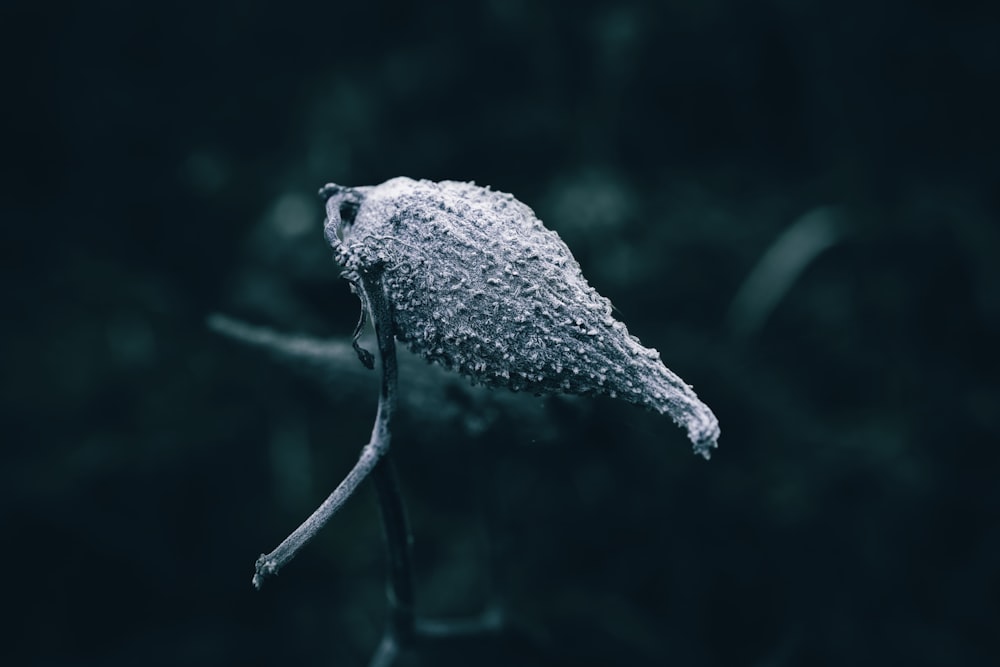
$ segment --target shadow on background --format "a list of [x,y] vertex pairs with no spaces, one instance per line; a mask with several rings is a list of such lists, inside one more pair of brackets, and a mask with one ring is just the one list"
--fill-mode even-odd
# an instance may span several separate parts
[[350,467],[370,428],[376,393],[337,391],[337,377],[318,383],[209,333],[204,318],[216,310],[285,331],[348,337],[359,310],[322,240],[318,186],[375,184],[394,176],[471,180],[513,193],[567,240],[594,286],[614,302],[622,319],[710,404],[723,424],[720,449],[710,464],[690,455],[684,435],[665,419],[612,401],[541,400],[537,426],[498,412],[480,427],[410,413],[396,439],[396,460],[415,526],[419,600],[428,613],[461,614],[497,603],[510,623],[503,638],[409,658],[412,664],[609,665],[988,665],[1000,660],[995,631],[1000,621],[997,336],[1000,319],[996,17],[961,1],[935,10],[925,3],[650,2],[496,3],[385,3],[43,4],[4,5],[6,168],[4,187],[3,463],[0,473],[8,619],[0,660],[9,665],[364,665],[382,629],[384,562],[374,499],[367,489],[262,593],[251,590],[252,565],[310,511]]

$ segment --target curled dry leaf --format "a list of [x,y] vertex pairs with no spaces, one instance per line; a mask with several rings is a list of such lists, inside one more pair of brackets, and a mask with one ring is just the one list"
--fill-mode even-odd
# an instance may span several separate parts
[[611,303],[588,284],[570,250],[555,232],[546,228],[529,207],[510,195],[469,183],[395,178],[380,185],[349,188],[330,184],[321,189],[327,208],[326,234],[347,279],[357,284],[365,278],[378,277],[392,309],[392,330],[412,351],[484,385],[540,394],[560,393],[617,397],[671,416],[688,434],[696,452],[707,458],[717,442],[720,427],[714,414],[681,379],[663,364],[657,351],[643,346],[612,314]]

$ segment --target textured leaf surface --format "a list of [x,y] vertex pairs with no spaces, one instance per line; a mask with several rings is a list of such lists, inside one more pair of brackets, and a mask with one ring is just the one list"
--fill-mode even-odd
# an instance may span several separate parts
[[349,279],[379,274],[393,306],[396,337],[422,356],[482,384],[541,394],[561,393],[617,397],[670,415],[688,434],[697,452],[707,458],[720,433],[715,415],[682,380],[662,363],[658,351],[642,346],[612,314],[611,303],[588,284],[570,250],[555,232],[546,228],[530,208],[510,195],[469,183],[417,181],[397,177],[378,186],[351,188],[329,185],[322,190],[327,197],[326,235]]

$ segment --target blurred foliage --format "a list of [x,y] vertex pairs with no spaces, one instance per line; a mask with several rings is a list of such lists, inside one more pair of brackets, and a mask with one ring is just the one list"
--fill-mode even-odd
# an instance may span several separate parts
[[[396,437],[395,456],[415,527],[420,599],[427,612],[459,615],[496,600],[512,626],[497,643],[456,646],[419,664],[632,665],[988,665],[1000,662],[1000,537],[998,333],[1000,318],[998,20],[988,3],[603,2],[274,3],[130,3],[3,4],[5,87],[4,261],[2,533],[6,539],[8,625],[0,662],[21,665],[364,665],[382,628],[384,563],[372,493],[353,501],[271,587],[256,595],[250,585],[253,561],[295,526],[347,471],[370,427],[375,394],[332,400],[324,388],[209,333],[204,318],[216,309],[282,330],[348,336],[359,310],[322,240],[319,184],[375,184],[395,175],[472,180],[514,193],[566,238],[594,286],[613,301],[623,320],[711,405],[723,424],[719,451],[708,464],[690,455],[683,434],[661,418],[612,401],[543,403],[559,435],[534,438],[500,420],[481,433],[432,438],[415,417]],[[757,326],[736,331],[726,316],[749,275],[796,220],[831,205],[839,212],[837,240],[805,257],[780,295],[763,294]]]

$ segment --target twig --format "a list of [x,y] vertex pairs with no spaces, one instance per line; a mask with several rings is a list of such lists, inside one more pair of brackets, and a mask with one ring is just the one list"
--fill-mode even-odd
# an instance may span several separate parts
[[[463,378],[425,360],[400,347],[397,351],[397,366],[405,380],[397,389],[399,407],[415,425],[414,433],[430,440],[462,434],[469,438],[477,438],[501,424],[506,438],[516,442],[547,442],[559,439],[577,411],[582,411],[586,403],[574,396],[562,396],[540,399],[529,394],[494,390],[481,386],[473,386]],[[307,335],[281,332],[220,314],[212,314],[207,321],[208,327],[213,331],[239,343],[262,351],[297,373],[316,381],[335,404],[351,403],[362,393],[377,390],[378,378],[359,363],[350,338],[321,339]],[[570,411],[555,413],[548,407],[557,402]]]
[[356,464],[344,479],[322,504],[271,553],[262,555],[256,563],[253,585],[259,589],[266,577],[274,575],[304,547],[355,492],[358,486],[372,471],[389,448],[391,439],[391,420],[396,407],[397,370],[391,312],[379,279],[375,277],[357,285],[357,289],[364,292],[363,302],[369,307],[376,334],[381,365],[381,386],[375,421],[370,440],[363,448]]
[[411,555],[410,551],[411,537],[404,506],[391,458],[387,454],[374,469],[373,478],[376,488],[386,545],[388,564],[388,585],[386,590],[389,606],[389,617],[386,631],[401,645],[410,645],[415,634],[415,604]]

